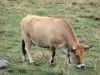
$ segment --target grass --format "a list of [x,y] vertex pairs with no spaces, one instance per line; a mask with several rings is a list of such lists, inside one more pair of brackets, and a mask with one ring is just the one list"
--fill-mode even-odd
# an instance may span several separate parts
[[[78,1],[72,0],[50,0],[46,1],[48,0],[0,0],[0,57],[2,57],[9,61],[10,65],[10,66],[8,69],[0,70],[0,75],[100,75],[100,33],[100,1],[98,0],[76,0]],[[71,23],[74,31],[80,41],[84,41],[80,43],[87,45],[90,44],[94,44],[95,46],[91,50],[87,52],[85,58],[86,68],[84,69],[77,69],[74,67],[67,67],[65,58],[66,59],[64,55],[57,51],[55,58],[56,66],[54,67],[50,67],[49,64],[49,56],[50,58],[49,52],[48,50],[40,48],[41,47],[32,47],[32,55],[34,59],[40,66],[34,66],[33,64],[29,64],[28,61],[26,64],[22,64],[21,61],[21,39],[20,22],[23,17],[29,13],[33,13],[37,15],[44,16],[64,17],[66,17]],[[9,70],[13,70],[13,72],[9,72]]]

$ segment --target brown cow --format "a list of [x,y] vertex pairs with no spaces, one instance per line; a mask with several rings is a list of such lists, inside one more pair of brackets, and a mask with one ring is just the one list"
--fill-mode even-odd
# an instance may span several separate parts
[[[72,30],[71,24],[64,18],[60,18],[48,17],[42,17],[34,15],[26,15],[28,16],[24,17],[21,23],[22,40],[22,58],[24,62],[26,59],[26,55],[27,55],[30,62],[30,63],[35,62],[32,59],[30,52],[30,48],[32,43],[35,45],[37,45],[41,47],[49,48],[51,51],[51,55],[52,53],[51,57],[50,62],[51,65],[55,63],[54,62],[55,50],[59,48],[65,48],[67,53],[67,54],[65,53],[68,58],[70,57],[70,52],[74,54],[77,61],[77,67],[82,68],[85,66],[84,63],[85,49],[86,49],[83,45],[79,44],[79,42],[77,38]],[[71,59],[67,59],[67,64],[69,64],[70,60]]]

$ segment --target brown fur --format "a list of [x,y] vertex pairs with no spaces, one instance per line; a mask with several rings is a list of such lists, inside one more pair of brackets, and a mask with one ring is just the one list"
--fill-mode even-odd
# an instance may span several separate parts
[[60,45],[58,44],[64,43],[66,45],[71,46],[78,45],[79,42],[78,41],[72,30],[72,29],[70,25],[67,21],[66,19],[62,18],[45,17],[41,17],[33,15],[29,15],[27,16],[23,19],[21,25],[22,25],[21,29],[22,27],[22,31],[23,35],[29,35],[31,37],[33,41],[37,42],[37,44],[45,46],[46,45],[55,44],[55,46]]
[[[28,16],[24,17],[21,23],[22,39],[24,40],[27,47],[30,47],[30,41],[36,45],[40,46],[41,47],[46,47],[48,48],[53,47],[57,48],[58,47],[64,47],[69,49],[70,48],[75,48],[75,50],[79,51],[80,54],[79,57],[81,57],[80,60],[80,62],[84,60],[84,56],[83,52],[84,53],[83,49],[84,51],[84,46],[82,46],[80,45],[78,40],[74,33],[73,33],[71,25],[65,18],[61,18],[47,17],[42,17],[34,15],[26,15]],[[82,53],[80,53],[81,50]],[[84,63],[83,61],[82,64]]]

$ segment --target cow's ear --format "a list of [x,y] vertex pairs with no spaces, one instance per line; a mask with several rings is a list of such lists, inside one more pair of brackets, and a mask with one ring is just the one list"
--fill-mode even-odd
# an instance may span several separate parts
[[92,45],[85,46],[85,51],[87,51],[94,46],[94,44]]

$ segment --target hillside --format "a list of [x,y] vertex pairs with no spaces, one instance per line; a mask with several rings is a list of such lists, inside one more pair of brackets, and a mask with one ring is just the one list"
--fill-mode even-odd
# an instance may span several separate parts
[[[9,61],[10,65],[10,66],[8,69],[0,70],[0,75],[100,75],[100,0],[0,0],[0,57],[2,57]],[[73,30],[78,38],[81,44],[88,45],[93,44],[95,45],[93,48],[86,52],[85,60],[86,68],[84,69],[77,69],[74,67],[73,66],[69,67],[66,64],[66,60],[65,55],[64,55],[58,51],[57,52],[55,58],[56,66],[54,67],[50,67],[49,64],[49,51],[46,49],[41,48],[36,46],[34,47],[32,47],[31,51],[33,58],[40,66],[34,66],[34,64],[30,64],[27,62],[26,64],[22,64],[21,59],[21,38],[20,23],[23,17],[30,13],[33,14],[35,14],[41,16],[48,16],[59,17],[63,17],[69,20],[72,25]],[[13,70],[15,72],[9,72],[9,70]]]

